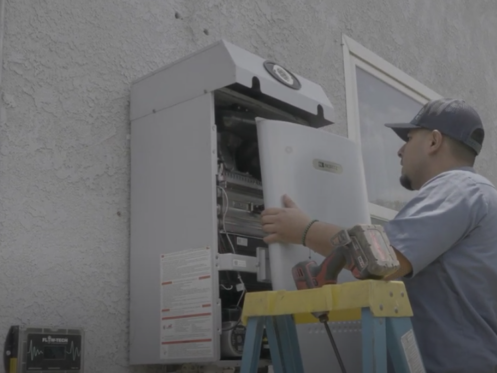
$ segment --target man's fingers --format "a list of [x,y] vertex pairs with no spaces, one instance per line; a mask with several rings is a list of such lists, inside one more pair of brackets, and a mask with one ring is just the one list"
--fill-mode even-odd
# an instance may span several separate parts
[[262,226],[262,230],[267,233],[274,233],[276,232],[276,228],[275,224],[265,224]]
[[275,215],[282,211],[282,209],[280,208],[266,208],[261,214],[261,216],[271,215]]
[[279,238],[277,234],[273,234],[269,235],[264,238],[263,239],[264,242],[268,244],[278,242],[279,240]]
[[275,223],[277,219],[277,216],[275,215],[265,215],[261,217],[261,220],[262,224],[266,224]]
[[296,208],[297,206],[293,200],[287,195],[285,194],[283,197],[283,202],[285,207],[290,208]]

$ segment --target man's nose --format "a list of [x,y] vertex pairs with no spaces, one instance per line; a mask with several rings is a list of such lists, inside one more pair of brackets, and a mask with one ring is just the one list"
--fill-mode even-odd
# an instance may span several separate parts
[[405,143],[398,151],[398,153],[397,153],[400,158],[402,158],[403,152],[405,147]]

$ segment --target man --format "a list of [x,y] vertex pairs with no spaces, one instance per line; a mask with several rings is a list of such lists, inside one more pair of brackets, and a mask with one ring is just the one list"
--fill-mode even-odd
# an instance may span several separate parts
[[[398,152],[402,167],[400,182],[406,189],[419,191],[384,228],[401,265],[401,269],[387,280],[403,280],[414,312],[413,326],[427,373],[497,373],[497,190],[487,179],[475,173],[473,169],[475,158],[480,152],[484,136],[483,124],[475,110],[461,100],[441,99],[428,102],[409,124],[387,124],[405,143]],[[263,230],[268,233],[265,239],[267,243],[276,242],[301,243],[326,256],[332,249],[329,239],[342,228],[322,222],[314,221],[296,206],[288,196],[283,196],[285,208],[268,208],[262,214]]]

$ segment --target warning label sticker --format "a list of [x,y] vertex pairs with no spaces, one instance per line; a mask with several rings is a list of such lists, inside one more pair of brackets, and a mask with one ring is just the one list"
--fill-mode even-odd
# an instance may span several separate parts
[[210,358],[214,356],[213,339],[212,290],[211,273],[212,269],[210,248],[200,248],[161,255],[161,359],[182,358]]
[[413,330],[411,329],[407,332],[401,336],[401,343],[404,350],[405,355],[409,369],[409,373],[425,373],[424,365],[423,364]]

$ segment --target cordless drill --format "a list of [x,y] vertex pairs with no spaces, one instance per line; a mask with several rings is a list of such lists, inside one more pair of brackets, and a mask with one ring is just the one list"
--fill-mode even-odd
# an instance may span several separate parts
[[[378,225],[357,225],[348,230],[342,230],[331,239],[333,250],[319,266],[314,260],[301,261],[291,269],[297,290],[317,288],[325,285],[336,284],[340,272],[345,268],[351,271],[354,277],[361,280],[366,279],[382,279],[398,270],[400,266],[395,254],[382,227]],[[328,324],[328,312],[313,312],[314,316],[324,324],[342,372],[346,373],[345,366],[342,360]]]
[[314,260],[302,261],[292,268],[293,277],[298,290],[315,288],[331,284],[336,284],[339,274],[344,268],[350,270],[354,277],[358,279],[381,279],[395,272],[399,267],[399,263],[386,235],[381,225],[357,225],[347,230],[342,230],[331,239],[333,250],[319,266]]

